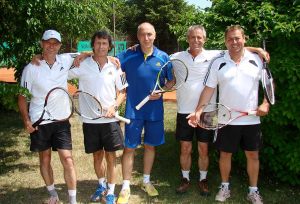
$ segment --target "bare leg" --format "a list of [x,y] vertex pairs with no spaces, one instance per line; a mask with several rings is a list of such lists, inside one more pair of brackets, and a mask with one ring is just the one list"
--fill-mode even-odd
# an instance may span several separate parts
[[249,185],[255,187],[256,187],[258,182],[259,168],[259,152],[257,151],[245,151],[245,153],[247,160],[247,171],[249,178]]
[[229,178],[231,169],[231,161],[232,153],[222,152],[221,150],[220,154],[219,165],[220,171],[222,182],[229,182]]
[[191,167],[191,158],[192,146],[192,142],[186,141],[181,141],[180,144],[181,144],[180,161],[181,169],[185,171],[189,171]]

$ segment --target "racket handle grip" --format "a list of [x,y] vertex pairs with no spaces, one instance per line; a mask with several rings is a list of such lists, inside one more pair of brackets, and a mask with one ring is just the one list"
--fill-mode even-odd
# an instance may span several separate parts
[[257,111],[248,111],[248,115],[254,115],[254,117],[257,113]]
[[117,114],[115,114],[115,118],[121,121],[127,123],[125,124],[130,124],[131,120],[130,122],[130,119],[125,118]]
[[148,102],[150,98],[149,94],[148,96],[143,99],[135,108],[137,109],[135,110],[140,110],[142,106]]

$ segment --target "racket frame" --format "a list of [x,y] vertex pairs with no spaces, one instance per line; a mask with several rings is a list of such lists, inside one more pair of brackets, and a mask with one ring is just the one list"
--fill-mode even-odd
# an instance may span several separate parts
[[[182,60],[176,59],[171,59],[167,62],[161,67],[156,79],[156,82],[154,88],[151,92],[151,94],[147,95],[135,108],[137,109],[135,110],[139,110],[150,100],[150,96],[155,93],[158,94],[167,92],[171,92],[176,90],[180,88],[187,80],[189,74],[188,69],[186,65]],[[181,62],[184,66],[186,70],[186,74],[187,73],[183,81],[183,83],[178,86],[174,89],[164,89],[164,86],[161,86],[159,82],[160,82],[160,76],[164,67],[168,66],[170,62],[172,64],[173,61],[177,61]],[[174,72],[174,66],[172,69],[172,72]],[[171,87],[173,88],[176,83],[175,81],[175,84]],[[175,74],[172,75],[175,76]],[[159,88],[158,90],[156,89]],[[176,78],[175,79],[176,81]]]
[[[275,98],[274,83],[272,75],[270,70],[268,66],[268,64],[264,58],[263,61],[263,68],[261,77],[261,81],[263,90],[265,97],[267,100],[269,104],[274,105],[275,103]],[[268,92],[266,83],[265,79],[266,79],[265,75],[267,75],[267,77],[270,82],[270,84],[272,92],[272,97],[269,96],[269,92]],[[264,38],[263,43],[263,48],[266,52],[266,43]]]
[[[227,122],[223,124],[218,122],[216,126],[212,127],[206,127],[201,124],[205,124],[203,123],[201,123],[201,118],[205,116],[202,115],[208,112],[202,112],[200,116],[200,120],[197,121],[197,125],[202,128],[204,129],[211,130],[217,130],[222,128],[226,126],[232,122],[233,121],[241,117],[251,115],[256,115],[257,111],[240,111],[232,109],[228,107],[227,106],[220,103],[208,103],[204,105],[203,106],[203,107],[207,107],[209,105],[213,105],[219,107],[217,106],[222,106],[227,110],[228,110],[230,118]],[[232,113],[235,112],[240,114],[238,115],[233,118],[232,117]],[[203,109],[204,111],[204,108]]]
[[[72,98],[66,89],[65,89],[61,87],[54,87],[48,92],[45,98],[44,106],[43,107],[43,111],[40,117],[37,121],[33,123],[32,127],[36,127],[41,123],[44,121],[52,121],[56,122],[67,121],[73,115],[74,111],[74,104]],[[52,118],[51,120],[52,115],[51,114],[47,109],[48,100],[51,93],[58,89],[62,90],[66,93],[70,100],[68,100],[72,103],[70,104],[71,108],[71,111],[68,117],[64,119],[58,119]],[[43,118],[46,113],[48,114],[49,118],[50,119],[45,119]]]
[[[98,104],[101,109],[101,111],[99,111],[103,114],[100,114],[96,117],[94,118],[86,116],[80,112],[80,111],[75,105],[74,108],[75,112],[80,116],[86,119],[92,120],[96,120],[102,118],[104,118],[103,113],[103,109],[101,104],[99,100],[94,96],[89,93],[84,91],[79,90],[75,92],[73,96],[73,100],[77,100],[76,97],[81,93],[86,94],[92,98]],[[115,113],[114,118],[115,118],[120,121],[127,123],[125,124],[130,124],[130,119],[125,118],[121,116],[116,112]]]

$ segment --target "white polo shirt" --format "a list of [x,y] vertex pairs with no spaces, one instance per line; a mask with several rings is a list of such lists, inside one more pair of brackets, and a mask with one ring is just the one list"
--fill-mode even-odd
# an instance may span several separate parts
[[[235,110],[241,111],[245,111],[256,110],[258,107],[258,95],[259,81],[261,77],[262,62],[258,55],[245,50],[242,58],[240,63],[236,64],[230,57],[228,51],[225,52],[224,56],[220,57],[213,61],[208,73],[207,78],[205,81],[205,85],[209,87],[216,88],[218,84],[219,94],[219,102]],[[230,125],[242,125],[259,124],[261,119],[257,116],[245,116],[240,118],[239,118],[230,123]]]
[[[189,52],[188,50],[176,53],[171,56],[171,59],[178,59],[184,62],[188,69],[188,77],[186,82],[176,91],[177,101],[177,108],[178,113],[184,114],[188,114],[194,112],[198,103],[200,95],[204,87],[203,82],[207,72],[212,59],[219,55],[220,55],[221,51],[215,50],[207,50],[203,49],[201,53],[194,58]],[[215,103],[216,97],[215,93],[211,100],[211,101]]]
[[[67,82],[68,72],[73,62],[73,58],[67,54],[57,55],[56,60],[52,67],[49,66],[45,60],[41,60],[41,61],[39,66],[33,65],[31,63],[26,66],[23,71],[21,79],[21,86],[27,88],[32,95],[30,102],[29,109],[29,113],[30,119],[33,123],[37,121],[40,117],[42,113],[44,104],[45,98],[47,94],[52,88],[57,87],[61,87],[67,89]],[[66,107],[62,107],[62,109],[57,111],[67,111],[70,109]],[[52,122],[50,121],[45,121],[41,123],[44,124]]]
[[[102,108],[106,109],[111,106],[112,106],[116,103],[116,99],[117,95],[116,89],[121,90],[127,87],[128,85],[126,81],[125,76],[121,69],[117,69],[115,65],[109,61],[101,69],[96,61],[92,57],[88,57],[81,63],[79,68],[74,68],[69,71],[69,79],[75,78],[79,78],[79,90],[89,93],[94,96],[101,102]],[[91,120],[83,118],[80,119],[85,123],[106,123],[118,121],[114,118],[103,118],[105,117],[95,120]]]

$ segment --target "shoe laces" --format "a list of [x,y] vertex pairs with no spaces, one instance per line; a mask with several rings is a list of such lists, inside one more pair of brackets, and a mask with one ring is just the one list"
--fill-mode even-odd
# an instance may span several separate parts
[[259,191],[255,191],[255,192],[250,193],[249,197],[252,199],[256,201],[258,200],[262,201],[262,197],[260,196]]

